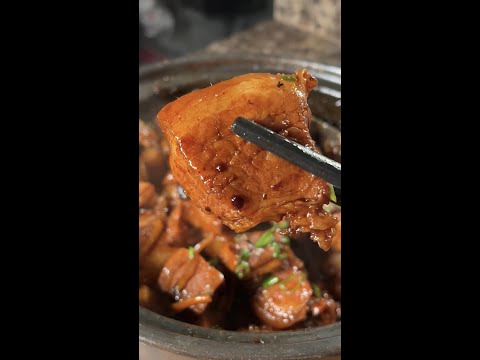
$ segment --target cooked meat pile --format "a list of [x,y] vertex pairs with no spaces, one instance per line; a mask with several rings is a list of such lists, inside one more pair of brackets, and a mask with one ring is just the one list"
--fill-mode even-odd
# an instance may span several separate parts
[[302,69],[294,75],[248,74],[230,79],[204,89],[194,91],[166,105],[158,114],[158,120],[170,146],[170,170],[193,203],[206,213],[211,214],[236,232],[244,232],[263,222],[287,220],[289,224],[289,234],[295,236],[306,232],[323,250],[328,250],[335,235],[336,218],[323,210],[322,206],[330,201],[329,185],[325,181],[250,143],[235,135],[230,128],[235,119],[241,116],[264,126],[305,146],[318,150],[309,133],[311,113],[307,103],[308,93],[317,85],[317,80]]
[[[181,165],[173,176],[167,165],[168,148],[156,131],[140,121],[139,232],[140,273],[139,305],[164,315],[201,326],[246,331],[265,331],[311,327],[339,321],[340,315],[340,285],[339,270],[332,263],[333,255],[339,256],[340,232],[332,233],[332,249],[326,254],[302,234],[289,232],[289,221],[296,221],[294,217],[282,220],[282,213],[299,214],[293,210],[296,203],[307,212],[315,211],[325,217],[334,228],[340,212],[322,213],[320,205],[328,199],[328,185],[291,166],[248,146],[251,155],[230,152],[232,148],[246,146],[227,133],[213,144],[204,144],[212,161],[207,161],[178,156],[181,147],[173,141],[171,165],[191,159],[192,163],[183,173]],[[326,260],[310,262],[293,252],[293,245],[305,250],[310,246],[323,253]],[[220,195],[234,192],[245,201],[241,209],[231,211]],[[243,233],[237,233],[224,225],[215,211],[223,211],[227,216],[227,224],[238,230],[246,229],[266,219],[277,221]],[[203,186],[194,178],[208,175],[210,163],[216,163],[216,159],[224,161],[225,168],[204,181],[211,185]],[[244,174],[255,166],[266,167],[272,172],[272,176],[251,174],[256,180],[250,182]],[[211,208],[210,213],[196,206],[199,198],[214,184],[219,184],[204,205]],[[248,76],[257,88],[263,81],[269,87],[268,75]],[[297,138],[314,145],[303,131],[304,127],[297,126]],[[301,72],[296,75],[304,78],[296,86],[300,89],[313,80]],[[266,189],[269,181],[285,182],[276,189]],[[255,197],[265,190],[266,197],[260,204],[254,205]],[[199,137],[207,136],[208,126],[198,125]],[[294,181],[297,189],[290,185],[288,171],[292,171],[298,178]],[[254,91],[250,101],[266,101]],[[206,117],[207,108],[198,108],[200,119]],[[233,216],[237,216],[244,225],[235,228]],[[182,184],[191,200],[186,197],[176,179],[183,179]],[[222,173],[227,180],[239,176],[241,182],[222,181]],[[199,189],[187,185],[186,179],[191,179]],[[307,202],[299,199],[306,194],[311,196]],[[245,218],[251,214],[256,218],[249,223]],[[264,215],[256,216],[253,211],[255,207]],[[249,164],[242,166],[239,161],[248,159]],[[281,81],[286,89],[294,85]],[[313,274],[309,269],[310,264],[317,270]],[[291,97],[284,94],[286,104]],[[282,207],[282,211],[276,211],[275,206]],[[303,187],[301,181],[307,182],[308,186]],[[248,95],[248,86],[242,91]],[[196,173],[194,167],[203,170]],[[260,114],[257,118],[268,119]]]
[[139,175],[140,180],[144,180],[148,179],[154,184],[156,189],[160,189],[161,188],[160,184],[167,169],[167,162],[165,161],[168,156],[168,145],[163,137],[159,138],[155,132],[150,129],[141,119],[139,122]]

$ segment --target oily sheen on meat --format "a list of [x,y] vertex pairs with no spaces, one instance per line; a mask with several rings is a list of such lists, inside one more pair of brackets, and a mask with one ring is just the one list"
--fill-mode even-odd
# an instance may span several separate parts
[[242,75],[190,93],[166,105],[156,116],[170,146],[170,167],[172,173],[193,203],[205,212],[221,219],[223,223],[236,232],[243,232],[262,222],[289,219],[291,233],[307,232],[324,250],[328,250],[335,232],[336,219],[322,209],[323,204],[329,203],[330,193],[328,183],[319,178],[235,135],[230,128],[235,118],[242,116],[310,148],[317,150],[309,132],[311,113],[307,103],[308,95],[318,81],[303,69],[292,75],[258,73]]

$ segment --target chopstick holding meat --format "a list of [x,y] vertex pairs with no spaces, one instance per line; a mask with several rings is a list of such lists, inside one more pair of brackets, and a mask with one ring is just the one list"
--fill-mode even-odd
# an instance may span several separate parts
[[325,181],[235,135],[230,128],[236,117],[244,117],[311,149],[318,150],[309,133],[311,113],[307,103],[308,94],[317,84],[317,80],[302,69],[294,75],[248,74],[234,78],[186,95],[165,106],[156,117],[170,145],[170,169],[193,203],[205,212],[220,218],[222,222],[236,232],[243,232],[262,222],[288,219],[290,224],[290,234],[308,232],[313,240],[317,241],[322,249],[329,250],[335,231],[336,219],[321,208],[330,201],[330,185]]

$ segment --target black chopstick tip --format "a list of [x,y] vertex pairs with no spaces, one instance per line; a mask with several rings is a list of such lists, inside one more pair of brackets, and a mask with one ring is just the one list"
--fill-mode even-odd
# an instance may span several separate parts
[[248,120],[245,119],[241,117],[237,117],[234,121],[231,126],[231,129],[233,132],[237,131],[238,128],[241,127],[241,124]]
[[341,166],[340,164],[304,146],[282,136],[254,122],[241,117],[237,117],[231,127],[233,133],[265,150],[270,152],[299,167],[323,179],[340,189]]
[[232,132],[241,137],[244,138],[247,136],[247,132],[245,130],[245,126],[247,126],[252,122],[242,117],[237,117],[232,124],[231,127]]

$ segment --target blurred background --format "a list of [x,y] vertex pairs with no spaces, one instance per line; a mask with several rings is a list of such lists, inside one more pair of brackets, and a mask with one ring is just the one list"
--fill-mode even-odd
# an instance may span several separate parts
[[340,0],[165,0],[139,0],[139,55],[140,65],[146,64],[165,59],[200,54],[221,54],[250,53],[305,60],[340,66],[341,43],[340,34]]

